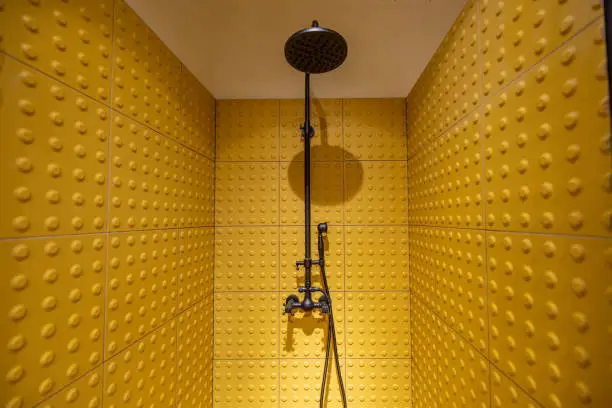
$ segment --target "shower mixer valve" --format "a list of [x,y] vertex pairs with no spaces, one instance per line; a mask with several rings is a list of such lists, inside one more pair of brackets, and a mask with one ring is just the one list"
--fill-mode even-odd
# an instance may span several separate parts
[[[324,314],[329,313],[329,301],[322,288],[312,287],[310,279],[311,269],[312,265],[324,265],[324,247],[323,234],[327,232],[328,228],[327,223],[320,223],[318,226],[318,250],[319,260],[307,259],[296,261],[296,270],[299,270],[300,266],[306,267],[305,281],[305,285],[298,287],[298,293],[304,293],[304,300],[300,301],[297,295],[292,294],[287,297],[284,304],[285,310],[284,314],[293,314],[294,309],[301,309],[305,311],[310,311],[314,309],[320,309]],[[322,294],[316,303],[312,299],[312,293],[321,292]]]

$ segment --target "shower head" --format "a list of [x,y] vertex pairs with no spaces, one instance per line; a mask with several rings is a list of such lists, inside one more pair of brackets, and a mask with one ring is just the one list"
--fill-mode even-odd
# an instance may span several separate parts
[[347,55],[348,46],[346,40],[338,33],[330,29],[320,27],[315,19],[311,27],[303,29],[295,33],[287,40],[284,50],[287,61],[292,67],[302,72],[309,73],[324,73],[335,69],[343,63]]

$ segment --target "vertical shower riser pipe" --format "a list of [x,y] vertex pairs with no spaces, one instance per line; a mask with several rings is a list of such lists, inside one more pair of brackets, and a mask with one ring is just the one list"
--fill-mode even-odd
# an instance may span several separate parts
[[305,302],[311,301],[310,297],[312,260],[311,255],[311,209],[310,186],[310,168],[311,164],[310,151],[311,124],[310,126],[310,76],[308,72],[305,75],[305,121],[303,130],[304,148],[304,186],[305,208],[305,257],[304,261],[305,265]]

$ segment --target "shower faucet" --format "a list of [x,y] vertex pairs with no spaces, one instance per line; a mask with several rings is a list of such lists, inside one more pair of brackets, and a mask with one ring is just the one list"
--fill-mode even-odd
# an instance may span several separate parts
[[[300,309],[308,312],[319,308],[327,317],[328,327],[326,345],[326,356],[324,364],[320,391],[319,408],[324,408],[325,402],[325,391],[327,387],[327,369],[332,346],[343,407],[347,408],[347,399],[342,377],[342,369],[338,355],[335,325],[333,316],[332,297],[330,292],[325,269],[323,234],[327,233],[328,226],[325,222],[318,224],[318,260],[313,260],[311,255],[311,139],[315,133],[310,121],[310,75],[332,71],[343,63],[347,55],[348,47],[346,41],[339,33],[327,28],[320,27],[318,21],[314,19],[312,26],[301,30],[292,35],[285,44],[285,58],[292,67],[305,74],[304,124],[300,126],[304,150],[304,259],[296,261],[296,268],[299,272],[300,266],[304,266],[304,285],[298,288],[299,293],[305,293],[302,302],[296,294],[289,295],[286,299],[284,304],[285,312],[293,315],[293,310]],[[321,282],[321,288],[311,286],[311,273],[313,264],[319,266]],[[315,303],[312,298],[312,292],[320,292],[321,295]]]
[[[318,232],[318,260],[308,259],[300,260],[296,261],[296,270],[299,270],[300,266],[304,266],[306,270],[304,286],[298,286],[298,293],[304,293],[304,299],[301,303],[297,295],[292,294],[287,297],[284,305],[285,309],[284,313],[293,315],[294,309],[301,309],[305,311],[311,311],[314,309],[320,309],[325,314],[329,312],[329,301],[323,289],[311,286],[311,271],[312,265],[324,265],[324,245],[323,234],[326,234],[328,230],[328,224],[326,222],[318,224],[317,228]],[[317,302],[312,301],[312,293],[322,293]]]

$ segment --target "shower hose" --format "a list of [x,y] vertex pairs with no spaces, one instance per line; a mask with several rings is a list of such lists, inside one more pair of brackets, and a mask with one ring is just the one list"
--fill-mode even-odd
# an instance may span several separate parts
[[326,348],[326,353],[320,395],[320,408],[325,408],[325,392],[327,384],[327,375],[329,360],[330,349],[333,342],[333,350],[335,358],[335,363],[343,405],[344,408],[347,408],[347,403],[345,390],[342,377],[342,373],[338,354],[336,334],[333,315],[332,301],[326,276],[324,261],[320,263],[320,268],[323,285],[322,289],[328,301],[329,306],[328,321],[328,328]]

